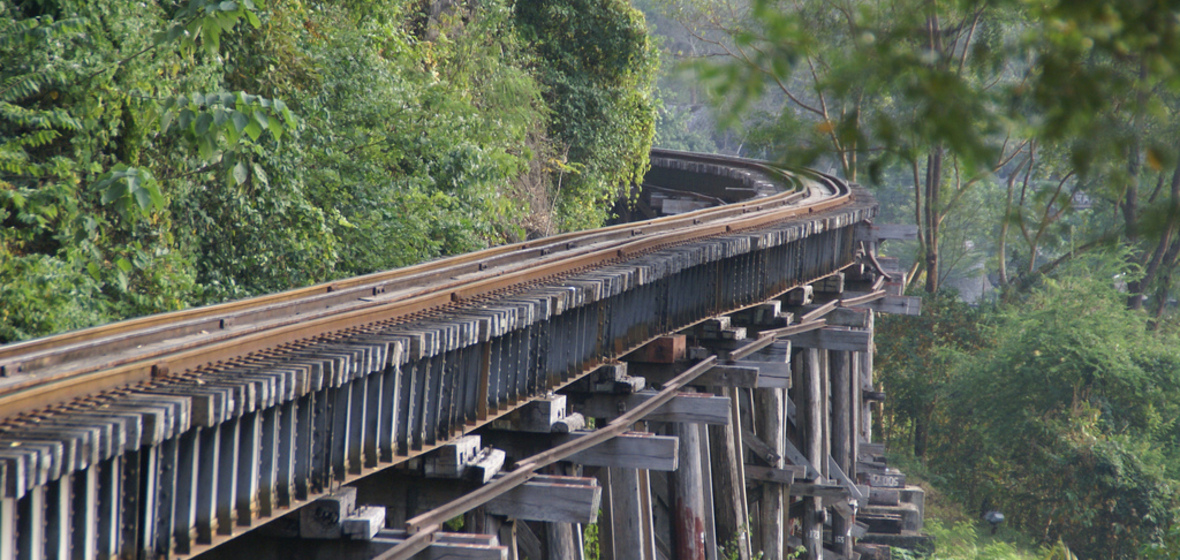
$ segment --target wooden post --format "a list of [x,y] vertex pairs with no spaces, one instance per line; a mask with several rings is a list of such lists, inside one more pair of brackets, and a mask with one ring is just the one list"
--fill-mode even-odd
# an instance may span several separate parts
[[734,388],[735,429],[740,428],[735,434],[735,440],[739,448],[739,468],[742,472],[741,499],[745,507],[745,516],[741,521],[746,527],[748,541],[752,556],[757,542],[761,542],[760,531],[760,525],[750,521],[760,517],[758,510],[758,500],[751,501],[747,495],[745,480],[745,458],[750,452],[746,445],[744,433],[754,433],[756,426],[754,419],[755,406],[752,388]]
[[[609,532],[612,545],[611,558],[618,560],[633,558],[637,560],[651,560],[646,555],[641,504],[639,472],[635,469],[617,468],[609,468],[610,518]],[[603,547],[603,557],[607,559],[605,547]],[[606,531],[600,530],[600,536]]]
[[820,416],[822,424],[821,431],[821,438],[820,463],[812,463],[827,479],[832,477],[826,460],[832,453],[831,441],[832,427],[832,415],[831,366],[829,358],[829,352],[821,350],[817,352],[819,360],[821,391],[820,400],[821,411]]
[[551,560],[582,559],[582,550],[577,545],[578,539],[575,538],[574,531],[575,524],[567,523],[546,523],[545,531],[548,557]]
[[702,474],[702,489],[704,505],[706,541],[706,556],[708,560],[717,560],[717,553],[718,547],[715,516],[715,498],[711,482],[713,475],[711,468],[711,459],[709,451],[707,426],[703,424],[697,424],[700,442],[698,449],[700,453],[699,457]]
[[851,419],[850,412],[851,406],[850,397],[851,386],[849,353],[841,351],[829,351],[832,418],[831,423],[831,455],[841,469],[847,473],[851,460],[850,452],[851,428],[850,423]]
[[499,516],[487,514],[485,508],[481,507],[469,511],[464,514],[464,524],[463,531],[467,533],[480,534],[498,535],[502,527],[505,518]]
[[702,488],[703,480],[700,462],[700,442],[699,431],[696,424],[672,424],[674,434],[680,438],[679,455],[679,468],[672,473],[674,497],[673,516],[675,547],[675,559],[680,560],[707,560],[706,551],[706,521]]
[[611,474],[611,468],[599,467],[596,474],[599,484],[603,488],[602,493],[601,512],[597,521],[599,529],[598,531],[600,560],[616,560],[616,556],[613,543],[615,538],[615,534],[618,530],[614,523],[614,510],[617,506],[614,497],[614,480]]
[[804,507],[802,523],[803,531],[802,540],[805,551],[800,558],[807,560],[821,560],[823,556],[822,540],[823,526],[823,510],[820,498],[812,497],[803,498]]
[[[779,457],[770,467],[781,468],[785,465],[785,409],[782,389],[755,389],[758,429],[758,433]],[[764,484],[760,504],[760,546],[765,560],[779,560],[783,559],[784,527],[784,488],[777,484]]]
[[[560,522],[545,522],[544,529],[546,544],[547,558],[551,560],[583,560],[584,552],[580,530],[582,526],[574,523]],[[559,463],[551,467],[552,474],[563,475],[578,475],[582,469],[576,465],[571,466],[567,464]]]
[[[873,352],[865,352],[860,354],[860,387],[863,395],[863,391],[872,391],[874,387],[873,382]],[[861,407],[861,422],[859,428],[861,432],[861,440],[866,443],[872,443],[872,425],[873,421],[872,406],[870,402],[863,399],[863,398],[858,401]]]
[[862,391],[860,381],[860,376],[862,361],[861,352],[855,352],[850,354],[850,377],[849,382],[850,396],[849,411],[850,432],[849,441],[850,447],[849,452],[850,460],[849,464],[845,469],[845,473],[851,480],[856,481],[856,467],[859,455],[859,444],[861,440],[861,415]]
[[[823,452],[824,446],[823,419],[826,415],[826,404],[822,399],[823,384],[821,380],[819,350],[808,349],[801,353],[804,358],[801,365],[804,369],[802,376],[803,385],[800,389],[806,406],[802,414],[804,455],[821,474],[826,467]],[[820,560],[822,556],[822,500],[815,497],[806,497],[804,501],[803,536],[803,545],[806,549],[804,560]]]
[[715,520],[718,540],[723,543],[736,542],[738,549],[738,560],[750,560],[750,546],[746,526],[747,516],[744,498],[744,475],[742,471],[742,451],[740,441],[740,415],[737,409],[737,391],[733,388],[713,388],[714,394],[723,394],[731,399],[731,423],[726,425],[708,425],[708,442],[710,450],[712,478],[711,482],[715,504]]
[[[840,351],[828,351],[829,356],[832,416],[831,446],[833,459],[843,472],[848,473],[851,463],[851,441],[852,437],[851,422],[851,386],[850,357],[848,352]],[[838,513],[832,520],[833,541],[838,552],[846,558],[851,558],[852,550],[851,527],[853,520]]]
[[499,540],[501,545],[507,547],[508,551],[508,560],[519,560],[520,556],[518,551],[516,527],[516,521],[509,519],[500,525],[499,532]]
[[643,530],[643,548],[645,557],[652,559],[657,558],[657,545],[653,512],[655,505],[652,499],[650,472],[646,470],[638,470],[641,523]]

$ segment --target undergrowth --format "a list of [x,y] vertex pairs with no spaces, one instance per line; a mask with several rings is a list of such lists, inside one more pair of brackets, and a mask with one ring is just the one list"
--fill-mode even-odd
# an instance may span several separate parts
[[935,542],[934,552],[926,556],[906,549],[894,548],[892,553],[895,560],[1078,560],[1067,546],[1060,541],[1051,547],[1036,547],[1032,539],[1011,527],[1001,524],[994,533],[992,527],[965,509],[963,505],[941,490],[936,483],[938,477],[930,472],[921,461],[909,456],[890,456],[890,462],[907,474],[907,483],[919,486],[925,491],[925,513],[924,532],[933,537]]

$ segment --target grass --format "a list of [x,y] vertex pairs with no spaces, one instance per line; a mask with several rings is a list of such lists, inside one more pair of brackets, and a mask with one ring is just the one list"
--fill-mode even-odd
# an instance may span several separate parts
[[[940,477],[930,472],[921,461],[911,456],[890,454],[889,463],[906,473],[906,483],[921,487],[925,493],[925,532],[935,538],[935,553],[927,558],[931,560],[1077,560],[1062,546],[1043,548],[1035,544],[1034,540],[1007,524],[1002,524],[993,536],[991,526],[980,519],[976,512],[972,511],[939,488]],[[907,551],[896,548],[894,558],[905,560],[923,558]]]

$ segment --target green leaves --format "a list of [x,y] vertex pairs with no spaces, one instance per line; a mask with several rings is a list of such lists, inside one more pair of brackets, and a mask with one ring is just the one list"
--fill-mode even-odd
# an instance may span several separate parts
[[158,44],[170,42],[180,39],[183,47],[194,48],[199,44],[209,56],[216,56],[220,48],[221,36],[224,32],[231,31],[241,19],[245,18],[250,25],[256,29],[261,26],[261,21],[256,13],[258,9],[252,0],[229,1],[223,0],[189,0],[188,4],[176,14],[176,23],[166,31],[157,34],[155,39]]
[[557,205],[563,229],[598,226],[606,219],[605,210],[625,186],[641,179],[648,165],[647,158],[655,132],[655,101],[652,93],[658,60],[641,13],[622,0],[564,0],[559,2],[522,2],[515,5],[521,34],[532,44],[541,65],[540,75],[546,90],[546,99],[553,112],[548,125],[548,134],[568,148],[568,160],[585,166],[577,176],[557,175],[562,184]]
[[165,200],[155,179],[148,169],[129,167],[124,164],[118,164],[110,171],[100,176],[94,187],[101,191],[101,203],[112,205],[123,215],[138,214],[146,216],[155,210],[162,210],[165,206]]
[[[283,101],[241,92],[234,93],[218,92],[206,94],[193,93],[168,99],[163,106],[164,114],[161,121],[161,128],[166,132],[172,129],[173,123],[191,142],[203,142],[210,150],[223,138],[231,149],[244,135],[257,142],[264,131],[268,131],[278,141],[284,132],[297,126],[295,117]],[[202,153],[202,159],[211,159],[214,153]]]
[[[227,151],[234,155],[241,151],[240,145],[245,138],[252,144],[259,142],[265,132],[269,132],[276,142],[281,139],[283,133],[297,126],[295,117],[283,101],[241,92],[216,92],[207,94],[195,93],[169,98],[163,105],[161,127],[164,133],[176,129],[189,144],[195,147],[201,160],[212,163],[218,160]],[[250,176],[250,166],[244,161],[237,161],[228,169],[227,178],[236,185],[242,185]]]
[[247,180],[249,172],[245,161],[238,161],[232,168],[232,176],[236,184],[241,185]]
[[[523,39],[511,5],[500,0],[475,3],[443,22],[436,40],[420,38],[397,2],[326,3],[189,0],[172,2],[41,0],[0,5],[0,212],[6,226],[0,232],[0,338],[23,338],[111,319],[282,289],[343,275],[392,267],[556,229],[549,221],[555,188],[546,169],[561,183],[569,225],[601,221],[608,199],[622,182],[642,172],[650,139],[650,64],[654,61],[642,23],[624,1],[590,2],[588,12],[569,1],[560,14],[577,21],[584,48],[566,43],[560,50],[576,58],[540,64],[536,48]],[[574,157],[567,157],[566,142],[546,129],[551,106],[573,89],[577,100],[561,107],[561,125],[570,127]],[[22,17],[21,13],[77,13],[82,25],[75,30]],[[548,73],[569,61],[569,76]]]
[[[1120,258],[1094,257],[1075,264],[1026,295],[1023,300],[999,307],[968,309],[964,304],[926,297],[922,317],[884,320],[878,338],[878,367],[890,397],[888,417],[895,427],[925,413],[929,444],[926,458],[930,468],[948,480],[947,486],[966,504],[986,502],[1007,514],[1011,523],[1051,544],[1061,539],[1082,558],[1134,559],[1145,544],[1157,540],[1173,521],[1178,501],[1173,443],[1180,432],[1180,361],[1174,336],[1148,331],[1146,316],[1128,309],[1112,278],[1130,278]],[[940,345],[951,352],[946,360],[930,350]]]

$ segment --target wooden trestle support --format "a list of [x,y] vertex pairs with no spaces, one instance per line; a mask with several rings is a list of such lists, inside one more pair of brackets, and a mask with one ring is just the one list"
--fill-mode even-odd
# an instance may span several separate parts
[[150,560],[160,558],[338,559],[471,558],[581,559],[585,527],[594,523],[603,560],[714,560],[724,550],[776,560],[802,545],[805,558],[852,558],[879,553],[871,542],[898,544],[921,529],[922,494],[883,463],[881,447],[870,439],[872,404],[882,398],[872,382],[873,323],[876,312],[917,313],[917,300],[903,296],[896,264],[874,255],[880,229],[870,224],[877,206],[867,192],[853,186],[850,203],[649,251],[611,264],[393,321],[308,340],[6,419],[0,426],[0,560],[61,558]]
[[[553,465],[546,472],[453,520],[416,558],[526,559],[585,559],[585,526],[592,524],[602,560],[714,560],[725,557],[780,559],[802,548],[801,558],[888,558],[889,546],[927,546],[922,534],[922,489],[905,485],[905,475],[885,465],[882,446],[872,442],[871,416],[882,395],[872,384],[873,317],[879,313],[917,314],[919,300],[903,296],[895,259],[868,258],[865,252],[851,266],[766,301],[696,323],[676,334],[661,337],[505,417],[429,455],[352,484],[365,503],[385,508],[385,526],[369,540],[303,541],[295,557],[289,543],[321,515],[307,513],[214,552],[217,558],[389,558],[404,539],[407,520],[462,496],[497,476],[497,471],[560,444],[582,438],[652,398],[660,388],[708,355],[718,360],[658,409],[629,425],[631,431]],[[863,226],[853,237],[862,250],[872,250],[873,231]],[[342,497],[334,495],[316,502],[335,512]]]

